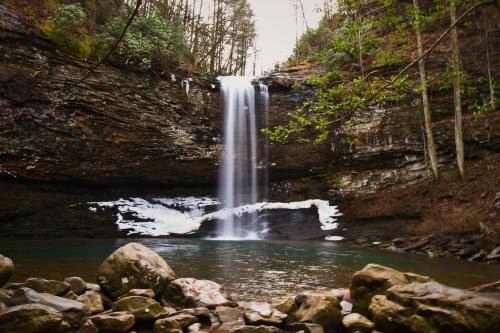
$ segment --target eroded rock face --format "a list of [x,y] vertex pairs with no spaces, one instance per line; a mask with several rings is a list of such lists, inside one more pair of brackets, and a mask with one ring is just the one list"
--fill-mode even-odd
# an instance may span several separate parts
[[0,254],[0,287],[1,287],[6,283],[8,282],[14,271],[14,264],[12,260],[11,259]]
[[8,308],[0,312],[0,332],[5,333],[50,333],[54,332],[63,320],[63,315],[58,311],[51,307],[40,304],[26,304]]
[[368,307],[370,304],[372,297],[376,295],[384,295],[389,288],[396,285],[403,285],[415,282],[428,282],[433,280],[428,277],[410,273],[403,273],[385,266],[374,264],[369,264],[353,275],[350,287],[350,295],[352,299],[354,312],[355,311],[365,315],[369,315]]
[[131,313],[125,312],[112,312],[110,313],[101,314],[90,317],[90,319],[95,326],[99,329],[99,332],[126,332],[134,326],[135,322],[135,317]]
[[171,282],[165,290],[163,297],[165,301],[177,308],[181,308],[204,307],[212,310],[218,306],[234,306],[235,304],[228,292],[224,287],[212,281],[206,280],[200,280],[192,278],[182,278]]
[[374,296],[369,308],[376,326],[385,333],[407,332],[411,333],[444,332],[465,332],[484,333],[496,331],[500,325],[500,301],[493,298],[482,297],[474,293],[444,286],[436,282],[416,283],[394,286],[387,291],[387,295]]
[[134,315],[137,320],[150,321],[156,319],[165,313],[163,308],[158,302],[153,299],[139,296],[130,296],[121,299],[112,304],[112,310],[116,312],[126,311]]
[[142,244],[136,243],[130,243],[117,250],[102,263],[98,271],[98,282],[104,292],[114,297],[118,297],[133,289],[152,289],[156,295],[162,293],[167,284],[175,279],[175,274],[163,258]]

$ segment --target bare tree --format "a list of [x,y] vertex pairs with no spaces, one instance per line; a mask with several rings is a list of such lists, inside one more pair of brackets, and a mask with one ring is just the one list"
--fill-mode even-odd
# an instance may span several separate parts
[[453,78],[454,96],[455,118],[455,139],[456,151],[457,165],[461,178],[465,178],[464,155],[464,150],[462,117],[461,94],[461,77],[460,60],[458,40],[458,27],[456,24],[457,17],[456,0],[450,0],[450,8],[451,24],[455,25],[451,32],[451,48],[452,56]]
[[418,62],[422,94],[422,103],[423,107],[425,131],[427,139],[427,148],[432,170],[435,178],[439,177],[436,148],[432,128],[432,124],[429,99],[428,94],[428,85],[426,75],[425,63],[423,57],[423,46],[421,32],[421,25],[420,8],[417,0],[413,0],[413,5],[415,12],[415,30],[417,42],[418,55],[420,59]]

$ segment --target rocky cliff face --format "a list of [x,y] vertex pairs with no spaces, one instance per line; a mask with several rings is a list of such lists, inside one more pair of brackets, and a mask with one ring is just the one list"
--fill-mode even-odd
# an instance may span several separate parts
[[[137,73],[103,64],[87,79],[76,87],[64,89],[84,75],[92,64],[60,51],[52,44],[27,26],[14,14],[2,9],[0,15],[2,34],[0,46],[0,175],[26,180],[91,183],[106,185],[155,183],[161,185],[185,184],[202,185],[215,183],[220,152],[223,111],[215,77],[178,71],[161,75],[153,73]],[[275,145],[270,150],[273,168],[272,176],[278,179],[293,178],[319,172],[326,163],[323,147],[296,145],[281,146]],[[276,97],[271,112],[271,125],[286,120],[286,113],[294,104],[285,93]],[[182,90],[180,80],[192,78],[189,94]],[[176,81],[172,81],[171,74],[175,75]]]
[[0,173],[22,179],[48,181],[75,182],[84,181],[104,184],[158,182],[204,183],[213,181],[216,175],[217,149],[221,116],[217,91],[209,89],[208,78],[196,77],[188,96],[182,89],[179,81],[188,77],[188,73],[176,72],[176,83],[157,75],[128,72],[114,67],[103,65],[82,84],[67,91],[62,90],[84,75],[91,64],[59,51],[49,42],[34,32],[30,32],[14,14],[3,11],[0,18],[3,28],[0,50],[0,104],[2,108],[0,115]]

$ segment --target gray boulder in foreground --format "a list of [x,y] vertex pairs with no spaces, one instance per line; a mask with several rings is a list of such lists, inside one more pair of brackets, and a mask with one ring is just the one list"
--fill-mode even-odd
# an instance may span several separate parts
[[152,289],[156,295],[161,294],[169,282],[175,280],[175,275],[173,271],[163,258],[153,251],[141,244],[137,243],[130,243],[117,250],[106,259],[101,265],[98,270],[98,275],[97,279],[98,283],[104,292],[115,298],[125,294],[133,289]]

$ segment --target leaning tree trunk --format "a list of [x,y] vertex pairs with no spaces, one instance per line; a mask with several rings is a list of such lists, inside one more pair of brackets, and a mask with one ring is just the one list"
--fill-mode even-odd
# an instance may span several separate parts
[[421,82],[422,99],[425,129],[427,140],[427,147],[432,170],[435,178],[438,178],[439,175],[437,163],[437,156],[434,138],[432,131],[431,118],[429,102],[425,65],[423,57],[423,47],[420,27],[421,23],[419,10],[418,0],[413,0],[413,5],[416,13],[415,20],[415,29],[417,41],[418,53],[418,57],[421,58],[418,63]]
[[[456,149],[457,165],[461,178],[465,178],[464,157],[464,150],[462,118],[461,93],[460,63],[460,58],[458,46],[458,27],[455,25],[451,32],[451,44],[452,56],[453,78],[454,96],[455,118],[455,139]],[[456,13],[456,0],[451,0],[450,4],[451,24],[454,24],[457,18]]]

